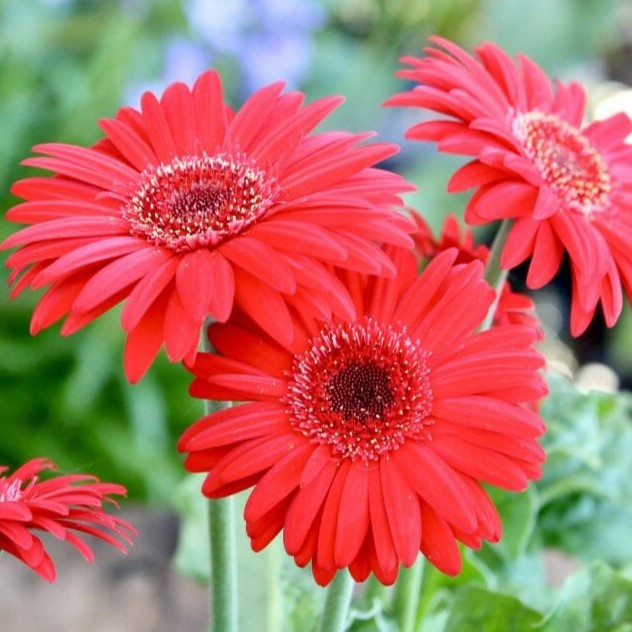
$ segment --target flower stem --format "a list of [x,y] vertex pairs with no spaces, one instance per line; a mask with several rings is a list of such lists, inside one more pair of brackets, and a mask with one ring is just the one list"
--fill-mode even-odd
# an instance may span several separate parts
[[211,624],[210,631],[237,632],[237,587],[235,541],[233,525],[234,521],[234,504],[232,497],[209,500],[209,526],[211,569],[210,587],[211,593]]
[[502,251],[508,236],[512,223],[511,219],[503,220],[492,244],[485,270],[485,278],[494,290],[496,294],[493,302],[480,329],[485,330],[490,328],[493,322],[503,286],[507,278],[508,270],[502,268],[500,263]]
[[279,541],[275,540],[267,547],[266,551],[261,553],[265,556],[267,591],[268,598],[266,606],[265,627],[266,632],[277,632],[282,629],[282,618],[283,603],[280,578],[281,560],[281,553]]
[[345,632],[349,608],[351,601],[354,583],[352,578],[346,570],[339,570],[329,587],[320,625],[317,632]]
[[[211,607],[210,632],[238,632],[237,561],[235,535],[235,510],[233,496],[219,499],[209,499],[208,503],[210,560],[210,601]],[[204,410],[206,415],[230,406],[230,402],[204,400]],[[210,352],[214,351],[207,334],[212,321],[208,321],[203,328],[202,342],[204,350]]]
[[424,558],[420,557],[411,568],[402,569],[396,585],[396,592],[394,602],[394,606],[399,625],[400,632],[415,632],[417,615],[421,595],[421,591],[424,567]]

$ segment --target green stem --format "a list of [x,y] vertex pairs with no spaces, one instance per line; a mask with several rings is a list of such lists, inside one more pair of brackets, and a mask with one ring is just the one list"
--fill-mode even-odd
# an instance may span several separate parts
[[508,270],[503,269],[500,262],[502,251],[506,241],[512,224],[512,219],[503,220],[493,242],[485,269],[485,273],[484,277],[495,291],[495,296],[493,304],[491,305],[480,329],[485,330],[490,328],[493,322],[497,307],[504,284],[507,278]]
[[346,570],[339,570],[329,587],[320,625],[318,632],[345,632],[347,621],[349,608],[351,601],[354,583],[352,578]]
[[379,581],[374,575],[371,575],[367,581],[364,596],[365,600],[369,603],[379,602],[383,609],[387,609],[393,597],[393,588],[390,586],[386,586]]
[[232,496],[221,499],[209,499],[209,526],[211,569],[210,587],[211,593],[211,623],[210,632],[237,632],[237,582],[234,528],[234,504]]
[[417,613],[421,595],[421,591],[424,567],[424,558],[420,557],[411,568],[402,569],[396,585],[396,592],[394,602],[394,606],[399,625],[400,632],[415,632]]
[[266,578],[268,589],[268,598],[266,618],[266,626],[265,630],[268,632],[277,632],[281,630],[282,612],[282,596],[280,586],[281,553],[278,541],[274,541],[268,547],[265,553],[266,557],[266,567],[267,573]]
[[[211,609],[210,632],[238,632],[237,565],[235,534],[235,510],[233,496],[220,499],[209,499],[208,504],[210,559],[210,603]],[[204,405],[205,415],[230,406],[230,402],[214,401],[205,400]],[[214,351],[207,335],[208,327],[212,324],[209,320],[203,328],[203,350],[210,352]]]

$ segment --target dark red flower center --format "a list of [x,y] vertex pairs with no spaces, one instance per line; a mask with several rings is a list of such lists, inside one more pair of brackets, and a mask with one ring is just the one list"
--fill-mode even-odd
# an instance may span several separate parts
[[139,188],[128,200],[122,210],[122,216],[129,221],[132,234],[144,237],[151,243],[165,247],[177,252],[191,251],[203,247],[213,247],[227,238],[241,233],[263,216],[277,198],[278,187],[275,179],[240,154],[221,153],[213,156],[205,155],[175,158],[171,163],[145,170],[142,174]]
[[328,326],[312,339],[308,349],[295,357],[286,402],[291,423],[295,429],[317,443],[328,445],[336,456],[367,461],[377,460],[382,455],[401,446],[408,437],[422,438],[427,431],[432,404],[432,397],[427,360],[429,353],[407,334],[406,329],[377,323],[369,317],[358,323]]
[[607,208],[612,184],[607,165],[600,153],[594,148],[587,137],[577,128],[555,115],[538,112],[531,112],[515,116],[513,124],[514,132],[521,142],[526,155],[536,164],[544,180],[560,197],[564,201],[567,208],[589,215]]

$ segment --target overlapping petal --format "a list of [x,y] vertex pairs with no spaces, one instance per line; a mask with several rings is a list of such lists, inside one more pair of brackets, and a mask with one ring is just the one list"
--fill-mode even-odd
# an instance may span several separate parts
[[[473,232],[468,229],[462,230],[456,217],[452,215],[446,216],[444,224],[438,237],[434,236],[430,227],[420,215],[415,212],[411,213],[419,231],[413,235],[417,253],[422,262],[426,263],[439,253],[447,249],[454,248],[458,250],[457,262],[465,263],[477,260],[487,262],[489,255],[489,249],[485,244],[475,244]],[[530,325],[542,335],[540,322],[535,312],[535,307],[530,297],[525,294],[513,291],[510,283],[506,282],[503,286],[494,315],[493,324],[519,324]],[[556,259],[556,251],[554,247],[549,254],[549,264],[556,270],[560,263]],[[542,229],[546,229],[547,224],[543,224]]]

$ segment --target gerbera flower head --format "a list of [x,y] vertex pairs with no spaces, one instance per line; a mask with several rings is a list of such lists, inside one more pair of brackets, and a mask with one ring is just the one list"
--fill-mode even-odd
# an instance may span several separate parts
[[296,319],[292,345],[280,345],[249,320],[212,325],[209,335],[216,352],[197,355],[191,392],[196,397],[245,402],[202,418],[185,431],[179,442],[187,470],[208,473],[201,491],[214,499],[254,486],[243,512],[253,549],[261,550],[282,530],[285,549],[301,567],[310,563],[316,581],[325,586],[339,569],[348,567],[355,580],[363,581],[372,572],[385,585],[395,581],[400,565],[411,566],[420,551],[440,570],[454,576],[462,565],[457,540],[475,548],[501,537],[500,519],[481,482],[519,491],[538,475],[545,455],[535,439],[544,431],[541,419],[527,406],[543,397],[546,387],[538,372],[544,361],[532,346],[537,336],[531,326],[501,325],[476,333],[493,299],[493,291],[482,277],[482,262],[453,265],[458,253],[455,249],[438,254],[418,277],[416,256],[409,250],[395,249],[390,253],[399,274],[390,280],[343,270],[339,275],[356,303],[355,319]]
[[632,130],[630,118],[623,113],[586,125],[584,121],[586,94],[578,83],[551,82],[539,66],[521,54],[515,61],[491,42],[479,46],[474,57],[447,40],[435,37],[424,58],[404,58],[411,67],[398,74],[421,84],[388,100],[390,105],[413,106],[441,113],[441,119],[425,120],[411,127],[406,134],[411,139],[436,141],[441,151],[474,157],[453,175],[447,188],[453,192],[477,188],[467,207],[465,221],[475,225],[508,218],[515,220],[502,254],[502,266],[510,269],[531,257],[527,283],[532,289],[546,285],[558,271],[565,252],[569,256],[572,274],[571,332],[578,336],[589,324],[600,301],[607,325],[614,325],[622,309],[622,288],[632,298],[632,147],[624,142]]
[[[451,248],[456,248],[458,253],[455,263],[468,263],[472,261],[479,260],[486,264],[489,257],[489,248],[484,244],[476,244],[472,230],[463,228],[456,217],[452,215],[446,215],[439,237],[435,237],[431,228],[421,215],[415,212],[411,212],[411,216],[415,222],[418,230],[413,236],[415,243],[415,250],[423,266],[439,253]],[[510,282],[506,281],[502,286],[498,302],[495,309],[492,325],[505,324],[522,324],[532,326],[538,333],[539,337],[543,338],[543,331],[532,300],[528,295],[513,290]]]
[[0,467],[0,549],[14,556],[46,580],[53,582],[56,576],[55,566],[42,541],[35,533],[39,531],[47,532],[75,547],[89,563],[94,560],[94,555],[91,549],[77,533],[87,534],[108,543],[124,553],[132,542],[132,536],[138,532],[125,520],[106,514],[103,510],[103,503],[108,502],[118,506],[112,495],[126,495],[126,489],[119,485],[101,482],[93,476],[78,474],[57,476],[46,480],[38,480],[42,471],[56,468],[48,459],[37,458],[29,461],[18,468],[12,474],[7,474],[7,467]]
[[24,164],[53,171],[53,177],[31,177],[17,182],[11,191],[26,200],[6,213],[9,220],[32,225],[7,238],[2,247],[20,247],[8,258],[14,297],[25,288],[50,286],[37,305],[30,324],[33,334],[66,316],[61,333],[69,335],[124,299],[122,325],[127,334],[125,371],[132,382],[142,376],[163,344],[172,362],[190,358],[196,353],[200,329],[206,317],[225,322],[236,304],[273,337],[288,343],[292,306],[344,313],[353,306],[324,264],[370,270],[376,274],[393,274],[392,265],[377,244],[412,244],[408,235],[415,227],[394,208],[400,204],[399,193],[413,188],[398,176],[374,166],[397,151],[396,145],[363,142],[371,135],[312,131],[341,101],[328,96],[305,106],[300,92],[282,93],[282,84],[273,84],[254,93],[236,113],[224,103],[219,75],[207,71],[190,88],[179,82],[169,86],[160,99],[148,92],[142,97],[140,112],[127,106],[100,123],[105,136],[90,148],[54,143],[39,145],[33,149],[42,156],[26,159]]

